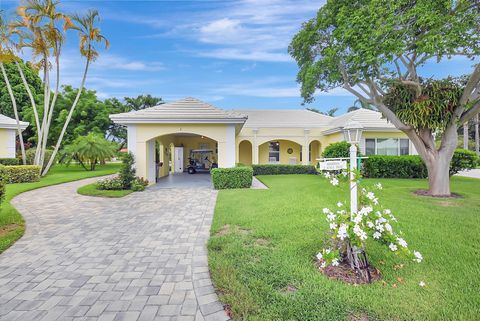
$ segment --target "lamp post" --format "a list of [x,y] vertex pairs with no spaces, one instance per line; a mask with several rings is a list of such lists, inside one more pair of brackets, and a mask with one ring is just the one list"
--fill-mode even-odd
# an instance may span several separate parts
[[351,217],[353,218],[354,214],[358,212],[358,198],[357,183],[355,179],[355,172],[357,168],[357,145],[360,141],[363,129],[363,126],[359,122],[355,121],[350,121],[343,127],[344,137],[347,142],[351,144],[350,149],[350,203]]

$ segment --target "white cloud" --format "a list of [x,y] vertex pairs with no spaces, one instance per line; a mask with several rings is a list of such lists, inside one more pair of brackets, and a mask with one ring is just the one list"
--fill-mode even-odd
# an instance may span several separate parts
[[148,62],[127,59],[127,58],[111,54],[102,54],[94,64],[95,68],[98,69],[126,70],[129,71],[150,71],[152,72],[166,69],[162,63],[154,61]]
[[281,62],[289,62],[293,60],[288,54],[279,52],[257,51],[252,51],[233,48],[222,48],[224,49],[205,50],[198,53],[198,56],[222,59],[244,60],[251,61]]

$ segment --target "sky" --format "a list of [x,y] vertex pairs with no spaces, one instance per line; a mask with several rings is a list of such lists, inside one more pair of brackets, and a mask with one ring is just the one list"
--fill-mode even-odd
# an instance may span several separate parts
[[[341,88],[317,94],[314,103],[303,105],[296,77],[298,70],[296,63],[289,55],[287,49],[292,38],[299,30],[303,22],[313,18],[324,2],[319,0],[203,0],[191,1],[171,0],[153,1],[127,1],[121,0],[73,1],[63,0],[61,7],[63,11],[83,13],[90,9],[97,9],[102,19],[100,24],[102,32],[112,44],[108,50],[100,50],[100,57],[92,66],[87,79],[86,88],[96,90],[100,99],[115,97],[120,98],[148,94],[170,101],[187,97],[195,97],[222,108],[250,109],[254,108],[299,109],[309,107],[325,111],[334,107],[340,108],[338,114],[344,112],[357,99]],[[62,84],[79,85],[84,64],[78,52],[78,37],[70,32],[64,49],[62,61]],[[429,62],[423,69],[427,76],[443,77],[450,74],[457,75],[470,72],[472,63],[464,59],[456,58],[446,63]],[[16,0],[0,0],[0,8],[6,11],[7,17],[14,17],[15,8],[20,2]]]

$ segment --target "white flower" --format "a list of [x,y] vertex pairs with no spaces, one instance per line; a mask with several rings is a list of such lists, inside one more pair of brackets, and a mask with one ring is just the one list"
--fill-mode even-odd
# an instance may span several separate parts
[[419,263],[422,262],[423,258],[423,256],[417,251],[415,251],[413,252],[415,257],[417,257],[414,260]]
[[381,237],[381,233],[377,231],[373,234],[373,238],[375,239],[379,239]]
[[316,256],[317,260],[320,260],[318,261],[322,260],[323,256],[321,252],[319,252]]
[[377,224],[375,228],[376,228],[377,231],[382,232],[384,231],[384,229],[383,225],[379,224]]
[[367,207],[363,207],[358,211],[359,215],[363,215],[365,216],[372,212],[373,210],[373,208],[369,206],[365,206]]
[[377,205],[379,204],[378,199],[379,198],[375,198],[374,200],[373,198],[373,202],[376,206]]
[[352,220],[355,224],[359,224],[362,220],[362,216],[359,214],[360,215],[355,215],[352,219]]
[[388,232],[392,232],[392,226],[388,223],[385,224],[385,228]]
[[392,243],[390,243],[389,247],[391,251],[396,251],[398,249],[396,245]]
[[346,214],[346,211],[345,210],[341,210],[336,212],[341,215]]
[[391,214],[391,210],[389,209],[385,209],[384,212],[384,214],[388,214],[387,215]]
[[343,203],[339,202],[337,204],[338,207],[342,207],[343,205]]
[[399,245],[405,248],[408,246],[407,242],[402,238],[397,238],[397,241]]
[[331,212],[330,209],[326,208],[323,208],[323,213],[326,214],[330,213]]
[[348,175],[348,172],[344,171],[342,171],[341,174],[342,175],[345,177]]
[[338,266],[339,264],[338,260],[336,257],[334,260],[333,258],[331,265],[334,266]]
[[369,221],[367,221],[367,225],[369,228],[373,228],[375,225],[373,222]]
[[326,262],[322,262],[320,266],[321,268],[325,268],[326,266]]
[[348,237],[347,230],[347,225],[343,223],[342,223],[339,228],[338,230],[337,237],[341,240],[343,240]]
[[387,221],[384,217],[380,217],[380,218],[375,221],[381,224],[387,222]]
[[339,183],[338,179],[334,177],[330,180],[330,182],[333,186],[337,186]]
[[333,213],[331,213],[327,215],[327,220],[330,221],[334,221],[336,219],[336,215]]
[[331,174],[329,172],[325,172],[324,175],[324,177],[329,178],[331,177]]
[[337,228],[337,224],[335,223],[330,223],[330,229],[333,230]]
[[423,281],[420,281],[419,284],[420,287],[425,287],[426,285],[427,284]]
[[367,198],[371,200],[374,200],[375,198],[375,196],[373,192],[368,192],[366,195]]
[[375,187],[380,190],[384,189],[383,188],[382,184],[381,183],[377,183],[376,185],[375,183]]
[[331,251],[331,249],[326,249],[323,251],[327,254],[329,254]]
[[367,234],[363,231],[359,225],[355,225],[353,231],[361,240],[366,240],[367,238]]

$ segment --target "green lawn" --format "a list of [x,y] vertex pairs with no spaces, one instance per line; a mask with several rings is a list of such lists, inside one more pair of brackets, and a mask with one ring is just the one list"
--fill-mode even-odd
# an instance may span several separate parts
[[0,207],[0,254],[24,234],[25,224],[23,219],[17,210],[10,204],[10,200],[17,195],[23,192],[46,186],[93,177],[111,174],[117,172],[121,164],[107,164],[105,165],[99,165],[95,171],[86,171],[79,166],[71,165],[72,166],[57,165],[50,170],[49,174],[37,182],[31,183],[8,184],[6,190],[6,197]]
[[[354,286],[326,278],[314,267],[314,256],[322,247],[327,226],[322,207],[334,208],[338,199],[347,204],[347,188],[336,189],[320,176],[289,175],[258,177],[271,188],[267,190],[224,190],[219,192],[209,245],[209,264],[216,288],[222,293],[221,300],[232,306],[235,320],[358,320],[354,317],[366,316],[371,320],[479,320],[480,309],[480,180],[458,177],[452,178],[452,190],[462,195],[460,199],[437,199],[414,196],[412,190],[427,187],[425,180],[406,180],[392,179],[364,180],[361,184],[370,185],[380,180],[385,190],[377,192],[382,205],[388,205],[399,221],[399,226],[411,248],[420,251],[424,257],[423,263],[406,262],[392,255],[376,244],[370,248],[369,257],[373,265],[380,269],[384,280],[370,285]],[[425,289],[418,285],[421,280],[426,283]],[[404,262],[403,268],[397,267]]]
[[114,198],[118,198],[123,197],[133,192],[132,190],[100,190],[96,188],[96,183],[92,183],[81,187],[77,189],[77,192],[82,195],[99,197]]

